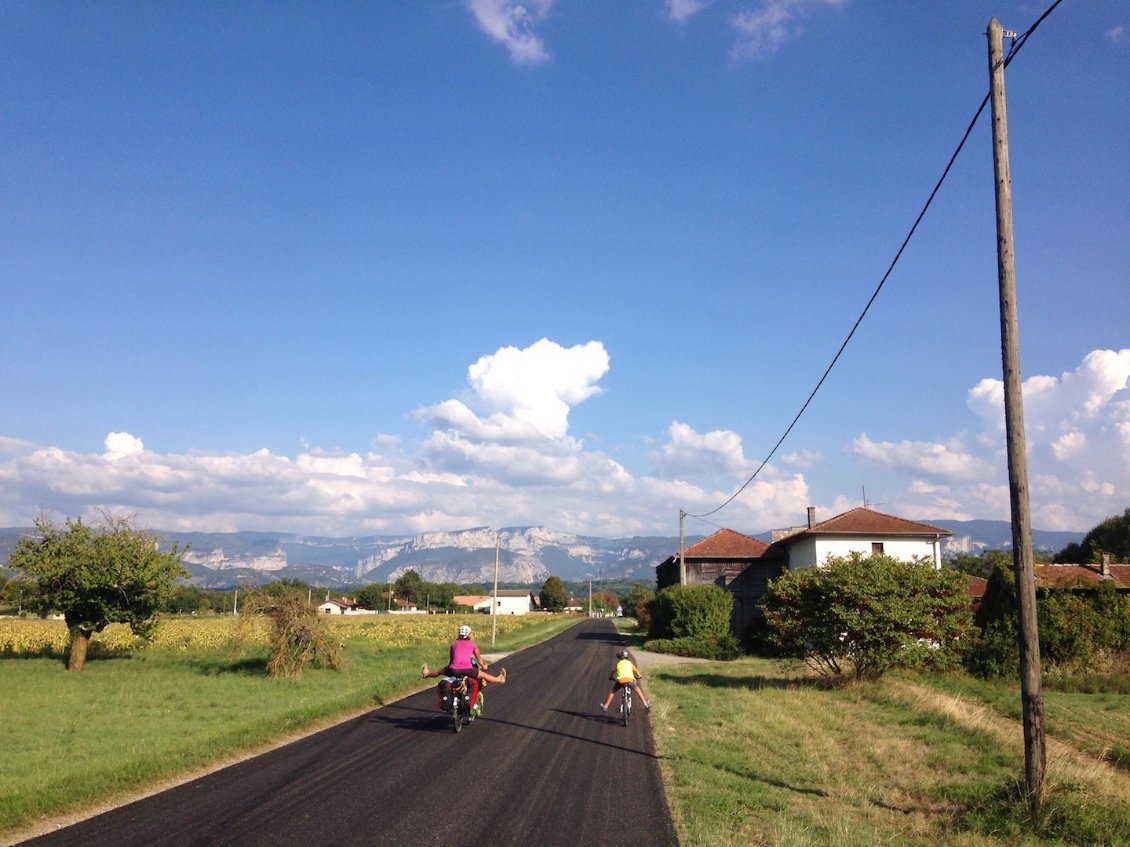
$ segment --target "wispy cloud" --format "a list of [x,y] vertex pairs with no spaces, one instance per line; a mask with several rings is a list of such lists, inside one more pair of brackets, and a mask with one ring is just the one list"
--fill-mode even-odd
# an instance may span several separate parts
[[666,4],[670,18],[680,23],[684,22],[704,9],[708,4],[708,0],[666,0]]
[[467,0],[467,5],[483,32],[508,50],[513,61],[519,64],[536,64],[547,61],[550,57],[543,41],[535,32],[535,26],[546,17],[554,4],[554,0]]
[[799,36],[803,31],[803,19],[819,8],[831,6],[845,6],[849,0],[763,0],[753,8],[739,12],[731,18],[731,25],[739,37],[731,53],[731,58],[738,61],[754,58],[773,52],[786,42]]

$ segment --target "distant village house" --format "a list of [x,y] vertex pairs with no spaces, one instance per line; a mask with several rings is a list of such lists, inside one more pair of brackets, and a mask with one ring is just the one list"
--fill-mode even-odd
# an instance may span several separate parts
[[771,532],[770,543],[725,528],[684,550],[681,563],[677,552],[656,567],[658,590],[677,584],[716,584],[730,592],[735,600],[730,630],[740,638],[761,616],[758,604],[769,582],[789,570],[819,566],[830,556],[869,555],[880,553],[906,561],[926,559],[940,570],[942,564],[941,541],[952,534],[949,530],[881,513],[865,507],[857,508],[819,523],[815,522],[815,509],[809,507],[806,525]]

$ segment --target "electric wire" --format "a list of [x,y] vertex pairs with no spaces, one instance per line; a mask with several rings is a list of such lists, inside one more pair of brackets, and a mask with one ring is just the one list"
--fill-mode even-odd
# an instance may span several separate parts
[[[682,510],[683,516],[701,519],[720,511],[734,501],[756,478],[772,458],[804,414],[850,342],[902,256],[948,175],[990,100],[991,94],[986,94],[941,174],[887,269],[851,329],[798,412],[764,459],[747,480],[723,503],[711,510],[697,515]],[[1023,34],[1014,38],[1008,54],[1002,62],[1005,68],[1023,47],[1028,38],[1064,0],[1055,0]]]

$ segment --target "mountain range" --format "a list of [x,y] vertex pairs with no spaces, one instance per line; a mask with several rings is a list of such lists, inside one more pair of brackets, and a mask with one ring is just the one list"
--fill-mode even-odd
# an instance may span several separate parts
[[[205,589],[222,589],[289,578],[320,587],[335,588],[393,581],[410,569],[429,582],[489,585],[495,580],[496,540],[499,583],[539,586],[552,574],[568,581],[602,579],[654,581],[655,566],[678,551],[678,537],[604,538],[571,534],[540,527],[489,528],[482,527],[449,532],[428,532],[413,536],[323,537],[264,532],[205,533],[156,531],[164,548],[174,544],[187,549],[181,558],[190,573],[189,583]],[[943,555],[1011,548],[1011,525],[1006,521],[956,521],[934,520],[923,522],[950,530],[954,535],[943,541]],[[1086,533],[1032,530],[1034,548],[1053,553],[1082,540]],[[0,566],[6,566],[10,550],[27,528],[0,529]],[[686,537],[688,547],[704,536]],[[754,536],[769,542],[769,531]]]

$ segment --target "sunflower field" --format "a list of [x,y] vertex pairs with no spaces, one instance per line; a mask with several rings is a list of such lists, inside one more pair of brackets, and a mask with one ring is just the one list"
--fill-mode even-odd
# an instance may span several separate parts
[[[270,627],[264,617],[170,617],[161,621],[151,640],[147,641],[134,635],[126,624],[112,624],[92,638],[91,649],[94,653],[109,654],[161,649],[188,651],[199,649],[267,645]],[[332,617],[327,621],[339,635],[344,646],[352,639],[363,639],[369,646],[396,648],[426,645],[446,646],[453,640],[460,625],[469,624],[481,649],[487,650],[492,623],[489,617],[481,615],[349,615]],[[0,655],[17,656],[63,655],[67,647],[68,633],[64,621],[21,618],[0,618]],[[540,615],[499,616],[496,624],[498,637],[505,637],[545,622],[548,616]]]

